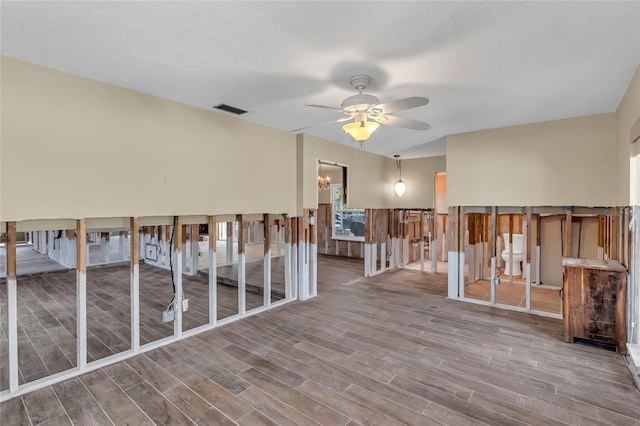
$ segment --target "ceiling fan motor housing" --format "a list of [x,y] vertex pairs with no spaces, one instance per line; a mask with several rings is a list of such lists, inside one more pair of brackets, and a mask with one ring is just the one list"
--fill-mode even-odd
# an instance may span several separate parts
[[380,102],[378,98],[372,95],[366,94],[359,94],[348,97],[344,100],[341,105],[342,109],[349,112],[353,113],[358,112],[365,112],[371,107],[380,104]]

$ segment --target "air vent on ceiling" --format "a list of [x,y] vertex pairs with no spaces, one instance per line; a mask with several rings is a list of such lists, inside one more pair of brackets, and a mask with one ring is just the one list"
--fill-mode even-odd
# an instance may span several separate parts
[[228,112],[234,114],[239,115],[247,113],[248,111],[238,108],[225,104],[219,104],[213,107],[213,108]]

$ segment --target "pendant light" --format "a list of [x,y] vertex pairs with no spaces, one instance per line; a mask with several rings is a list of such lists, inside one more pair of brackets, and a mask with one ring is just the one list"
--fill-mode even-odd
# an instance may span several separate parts
[[395,154],[394,157],[396,161],[397,168],[399,172],[399,178],[394,187],[395,193],[396,193],[398,197],[402,197],[406,190],[406,186],[404,182],[402,181],[401,170],[401,164],[400,155]]

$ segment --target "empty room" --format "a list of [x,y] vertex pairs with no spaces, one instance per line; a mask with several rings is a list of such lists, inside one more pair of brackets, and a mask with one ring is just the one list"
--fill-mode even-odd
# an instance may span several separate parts
[[640,1],[547,2],[281,1],[1,1],[0,13],[0,425],[234,425],[640,425]]

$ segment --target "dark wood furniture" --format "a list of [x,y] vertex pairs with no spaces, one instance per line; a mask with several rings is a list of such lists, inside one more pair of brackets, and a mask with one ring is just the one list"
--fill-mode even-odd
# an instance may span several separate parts
[[616,261],[593,259],[563,258],[564,276],[564,302],[565,342],[572,342],[576,339],[592,341],[601,344],[615,346],[620,354],[626,354],[626,268]]

